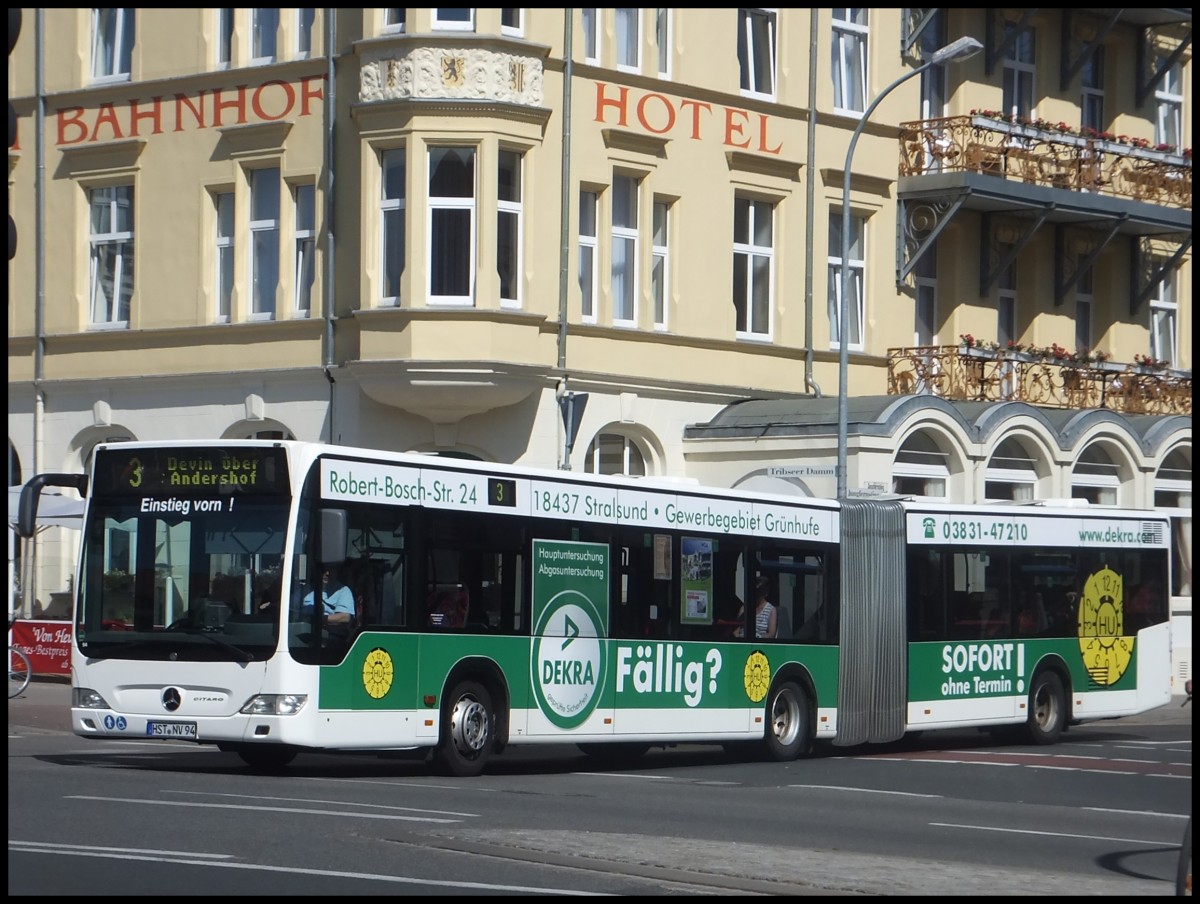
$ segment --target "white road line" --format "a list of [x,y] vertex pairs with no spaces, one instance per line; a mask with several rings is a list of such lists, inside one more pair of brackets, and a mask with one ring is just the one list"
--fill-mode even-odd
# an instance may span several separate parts
[[208,803],[195,803],[157,800],[118,798],[84,795],[70,795],[65,799],[90,800],[119,803],[126,803],[168,806],[241,810],[333,816],[341,816],[366,819],[379,819],[446,824],[461,822],[461,820],[371,813],[300,808],[254,806]]
[[[343,800],[332,800],[236,794],[219,792],[205,792],[165,789],[160,793],[171,794],[189,794],[219,797],[234,797],[244,800],[256,800],[289,801],[300,803],[325,804],[336,804],[345,805],[350,802]],[[358,802],[354,806],[373,807],[382,809],[451,816],[480,818],[481,814],[455,812],[451,811],[432,810],[425,808],[402,807],[380,804]]]
[[1102,836],[1097,836],[1022,829],[1017,829],[975,825],[935,823],[930,823],[931,826],[1017,834],[1078,839],[1148,845],[1162,848],[1165,842]]
[[944,795],[873,789],[856,787],[808,784],[793,784],[786,786],[790,788],[825,790],[848,791],[865,793],[886,794],[900,796],[926,798],[940,798]]

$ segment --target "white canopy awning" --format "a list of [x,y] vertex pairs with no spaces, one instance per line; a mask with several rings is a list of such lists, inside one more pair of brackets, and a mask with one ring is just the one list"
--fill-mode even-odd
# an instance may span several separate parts
[[[57,493],[44,490],[39,501],[36,522],[38,528],[57,526],[81,529],[84,506],[83,501],[70,498]],[[17,523],[22,486],[9,487],[8,502],[8,526],[15,530]]]

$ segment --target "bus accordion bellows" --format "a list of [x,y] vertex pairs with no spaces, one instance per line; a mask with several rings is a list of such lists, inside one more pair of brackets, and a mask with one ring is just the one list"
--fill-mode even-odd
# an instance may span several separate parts
[[631,756],[663,743],[758,744],[772,760],[797,759],[822,740],[845,746],[895,741],[910,731],[972,727],[1013,733],[1037,744],[1053,743],[1072,723],[1140,713],[1170,700],[1169,524],[1152,512],[1105,508],[944,504],[930,499],[816,499],[289,441],[110,443],[96,447],[91,475],[42,474],[24,489],[18,533],[32,534],[41,487],[73,486],[87,497],[73,610],[72,726],[79,736],[104,739],[169,738],[216,745],[256,768],[282,768],[303,750],[427,756],[447,775],[474,776],[507,745],[569,743],[589,754]]

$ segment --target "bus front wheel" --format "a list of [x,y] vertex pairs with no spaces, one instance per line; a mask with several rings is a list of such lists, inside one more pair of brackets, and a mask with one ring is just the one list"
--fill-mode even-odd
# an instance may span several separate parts
[[476,776],[482,773],[493,743],[495,720],[490,696],[482,684],[472,680],[460,682],[445,699],[442,715],[441,737],[434,753],[434,765],[444,774],[462,777]]
[[809,711],[806,696],[799,686],[791,682],[783,682],[769,695],[766,713],[768,723],[764,738],[767,755],[772,760],[782,762],[796,759],[807,751],[810,738]]
[[292,762],[299,752],[295,749],[279,745],[242,744],[231,747],[220,746],[222,750],[232,749],[242,760],[246,765],[254,769],[269,771],[281,770]]
[[1026,728],[1027,735],[1032,744],[1047,745],[1057,742],[1063,731],[1067,720],[1067,704],[1062,680],[1057,673],[1047,670],[1036,675],[1031,684],[1029,698],[1029,712]]

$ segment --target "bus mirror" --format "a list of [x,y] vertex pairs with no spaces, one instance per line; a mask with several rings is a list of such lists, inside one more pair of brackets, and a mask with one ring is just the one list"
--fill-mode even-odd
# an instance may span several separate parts
[[321,514],[321,563],[326,564],[341,564],[348,556],[348,515],[345,509],[322,509]]
[[88,483],[88,476],[80,474],[58,474],[48,473],[34,476],[22,487],[19,499],[17,526],[17,535],[23,538],[30,538],[36,533],[38,508],[42,489],[46,486],[55,486],[75,489],[86,498]]

